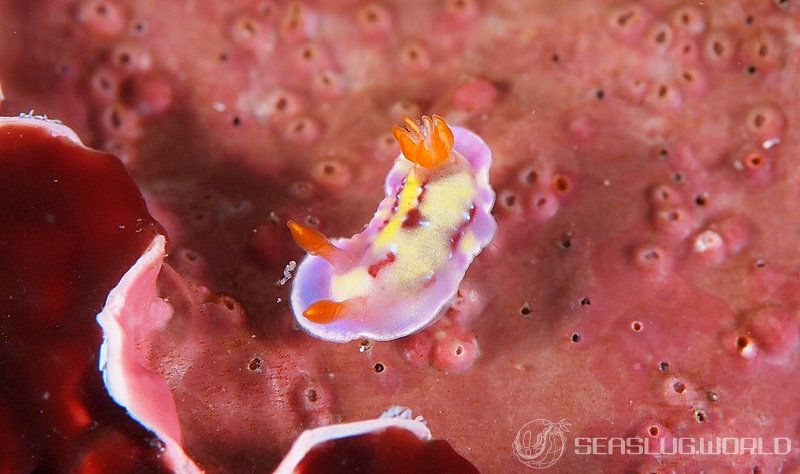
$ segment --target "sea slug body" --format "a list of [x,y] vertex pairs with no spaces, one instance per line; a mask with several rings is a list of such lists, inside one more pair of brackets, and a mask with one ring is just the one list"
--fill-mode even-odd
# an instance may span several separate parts
[[496,196],[487,179],[492,156],[488,147],[474,132],[458,127],[450,128],[442,118],[423,116],[419,123],[406,118],[406,128],[395,127],[393,133],[403,151],[386,177],[385,187],[386,195],[365,230],[349,239],[329,239],[314,229],[292,221],[288,223],[294,240],[309,253],[298,266],[292,288],[291,305],[298,324],[311,335],[326,340],[342,343],[361,338],[383,341],[396,339],[416,332],[432,323],[452,299],[471,262],[494,237],[496,224],[491,211]]

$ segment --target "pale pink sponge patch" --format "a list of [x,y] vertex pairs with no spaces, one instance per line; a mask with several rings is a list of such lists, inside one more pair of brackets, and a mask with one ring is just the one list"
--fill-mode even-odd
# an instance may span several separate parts
[[147,359],[148,349],[143,342],[147,340],[146,336],[155,328],[162,328],[171,317],[172,307],[156,296],[156,283],[165,255],[165,238],[161,234],[154,238],[150,246],[110,293],[103,309],[96,318],[103,330],[103,342],[100,348],[99,367],[103,374],[103,379],[109,393],[116,402],[127,409],[128,413],[141,424],[156,434],[165,443],[165,460],[175,472],[187,473],[202,472],[183,450],[181,433],[176,406],[169,386],[158,373],[148,368]]
[[376,419],[331,425],[308,430],[301,434],[273,474],[314,474],[344,472],[378,472],[388,474],[420,474],[434,471],[443,474],[475,474],[479,471],[458,453],[445,440],[435,440],[422,417],[412,418],[412,412],[408,408],[393,406]]
[[291,305],[298,324],[312,336],[335,342],[346,342],[360,338],[383,341],[396,339],[417,332],[433,322],[454,296],[471,262],[494,237],[497,226],[491,212],[496,196],[487,179],[492,156],[488,147],[474,132],[458,127],[450,128],[441,117],[423,117],[419,123],[406,119],[406,128],[395,127],[394,134],[403,151],[386,177],[385,196],[367,227],[351,238],[330,240],[317,231],[305,225],[290,221],[289,226],[294,238],[308,253],[298,266],[291,293]]
[[401,407],[392,407],[376,419],[330,425],[309,430],[303,432],[293,444],[290,450],[273,474],[290,474],[295,473],[308,453],[323,443],[339,439],[379,432],[388,428],[397,428],[409,431],[421,440],[426,441],[431,440],[432,434],[421,417],[412,418],[412,413],[409,409]]

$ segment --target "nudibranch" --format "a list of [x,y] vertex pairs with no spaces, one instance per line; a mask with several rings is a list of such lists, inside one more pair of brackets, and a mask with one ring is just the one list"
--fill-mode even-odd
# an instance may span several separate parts
[[385,196],[366,229],[349,239],[329,239],[315,229],[293,221],[288,223],[293,238],[307,253],[297,269],[291,291],[291,306],[298,324],[309,334],[328,341],[345,342],[360,338],[379,341],[392,340],[417,332],[433,322],[455,295],[469,265],[495,235],[496,223],[491,213],[496,195],[489,183],[490,150],[480,137],[467,129],[449,126],[442,118],[434,115],[416,122],[407,118],[404,128],[394,126],[393,133],[401,148],[401,153],[386,177]]

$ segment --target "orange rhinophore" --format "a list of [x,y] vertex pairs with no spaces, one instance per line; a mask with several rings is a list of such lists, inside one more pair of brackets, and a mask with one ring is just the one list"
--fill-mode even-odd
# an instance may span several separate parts
[[408,160],[427,168],[434,168],[444,162],[450,157],[454,142],[454,135],[447,123],[439,115],[433,115],[433,118],[423,115],[419,124],[408,117],[404,119],[405,127],[394,126],[392,131],[394,136],[401,148],[402,153]]
[[339,319],[352,309],[348,302],[337,302],[329,300],[321,300],[312,304],[303,312],[303,316],[313,322],[320,324],[329,324]]
[[335,266],[345,265],[353,262],[353,260],[347,252],[335,246],[325,235],[309,226],[290,220],[286,223],[294,240],[303,250],[312,255],[320,256]]

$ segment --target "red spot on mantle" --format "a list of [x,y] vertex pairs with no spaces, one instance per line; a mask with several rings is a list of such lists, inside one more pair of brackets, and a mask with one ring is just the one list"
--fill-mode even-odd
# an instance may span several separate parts
[[389,252],[386,257],[371,264],[368,269],[368,273],[374,278],[376,278],[380,270],[394,262],[396,259],[395,253]]
[[402,229],[413,229],[417,227],[422,223],[423,217],[421,213],[418,208],[414,208],[409,211],[406,216],[402,224]]

